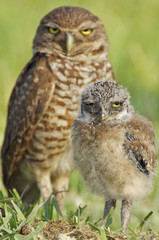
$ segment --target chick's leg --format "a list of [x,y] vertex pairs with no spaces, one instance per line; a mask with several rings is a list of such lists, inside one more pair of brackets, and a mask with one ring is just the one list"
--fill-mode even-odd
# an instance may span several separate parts
[[111,199],[111,200],[106,201],[105,204],[103,216],[101,227],[104,228],[105,226],[106,221],[106,217],[107,217],[110,211],[111,207],[114,207],[115,210],[116,204],[116,200]]
[[130,218],[132,210],[132,202],[131,200],[123,199],[122,201],[121,216],[121,228],[122,226],[124,233],[126,229],[130,220]]

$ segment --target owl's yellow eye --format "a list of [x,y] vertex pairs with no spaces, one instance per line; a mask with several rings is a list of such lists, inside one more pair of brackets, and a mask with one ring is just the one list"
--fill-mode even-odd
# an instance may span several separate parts
[[117,101],[113,103],[113,107],[117,107],[116,108],[120,106],[121,104],[121,103]]
[[81,32],[83,35],[87,35],[91,34],[92,30],[93,29],[85,29],[81,30]]
[[57,28],[55,28],[49,27],[49,32],[52,34],[57,34],[60,30]]

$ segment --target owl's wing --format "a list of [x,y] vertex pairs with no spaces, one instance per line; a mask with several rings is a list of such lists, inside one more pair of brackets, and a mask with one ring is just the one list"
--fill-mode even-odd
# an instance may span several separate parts
[[148,175],[152,172],[154,172],[154,170],[156,163],[157,153],[157,149],[155,143],[155,136],[153,128],[151,123],[146,119],[145,118],[138,115],[135,115],[131,122],[127,125],[125,131],[126,129],[125,137],[124,148],[126,152],[133,164],[138,170],[146,175]]
[[55,80],[52,72],[47,61],[47,57],[43,54],[36,53],[32,59],[26,66],[20,75],[14,88],[12,92],[9,104],[8,111],[8,115],[7,124],[4,141],[1,154],[2,158],[4,181],[9,176],[16,170],[17,166],[21,160],[24,153],[26,149],[28,143],[31,138],[37,124],[41,118],[48,106],[54,91],[55,84]]

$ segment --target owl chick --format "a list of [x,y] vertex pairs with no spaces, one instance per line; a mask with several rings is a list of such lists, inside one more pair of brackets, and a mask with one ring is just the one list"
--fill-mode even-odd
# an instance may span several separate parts
[[81,96],[80,109],[72,127],[72,136],[74,160],[85,180],[88,184],[91,190],[104,196],[105,200],[105,205],[102,225],[105,225],[106,218],[112,206],[115,208],[117,198],[122,201],[121,216],[121,225],[124,230],[126,230],[131,214],[132,202],[145,196],[151,191],[152,183],[152,176],[155,170],[157,151],[155,143],[155,134],[151,122],[142,116],[135,114],[133,108],[128,101],[130,97],[127,91],[121,86],[114,82],[100,82],[102,81],[90,85],[85,88]]
[[20,195],[23,195],[23,202],[32,203],[39,197],[39,193],[46,200],[53,191],[59,205],[62,206],[64,194],[68,188],[68,183],[69,175],[74,167],[74,163],[72,159],[71,140],[71,128],[73,121],[77,114],[78,104],[78,99],[81,89],[89,83],[94,82],[98,79],[103,80],[110,80],[114,77],[111,65],[108,59],[108,42],[104,27],[99,18],[95,16],[87,10],[79,7],[64,6],[53,10],[45,16],[41,21],[34,39],[33,48],[33,56],[21,73],[15,85],[10,98],[5,136],[2,148],[2,159],[3,181],[8,191],[16,188]]

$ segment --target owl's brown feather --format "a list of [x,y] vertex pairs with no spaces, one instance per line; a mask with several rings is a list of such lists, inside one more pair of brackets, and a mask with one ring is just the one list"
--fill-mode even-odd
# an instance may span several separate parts
[[134,115],[130,123],[128,122],[125,128],[126,132],[125,137],[124,148],[129,157],[136,166],[143,172],[148,175],[152,172],[153,172],[156,166],[156,161],[157,155],[155,143],[155,136],[154,132],[153,127],[150,121],[145,121],[144,117],[138,115]]
[[33,197],[38,187],[41,196],[46,200],[53,191],[60,206],[62,206],[62,202],[64,193],[68,188],[68,178],[75,165],[72,158],[71,141],[71,126],[77,114],[79,94],[83,87],[91,82],[110,80],[114,79],[113,71],[108,58],[108,43],[107,38],[103,24],[100,19],[85,9],[74,7],[60,7],[47,14],[41,21],[36,33],[33,44],[33,59],[29,62],[17,81],[12,94],[9,105],[8,118],[5,138],[2,151],[3,174],[4,182],[8,190],[16,188],[20,195],[21,195],[28,185],[28,189],[23,196],[24,202],[31,203],[36,199]]
[[41,54],[36,54],[31,61],[27,65],[22,72],[19,77],[11,95],[9,108],[8,111],[8,116],[6,132],[2,150],[2,154],[4,177],[4,182],[7,187],[8,179],[13,173],[17,167],[20,163],[26,150],[28,144],[36,127],[42,116],[45,111],[50,103],[51,97],[54,91],[55,82],[54,77],[46,58]]

